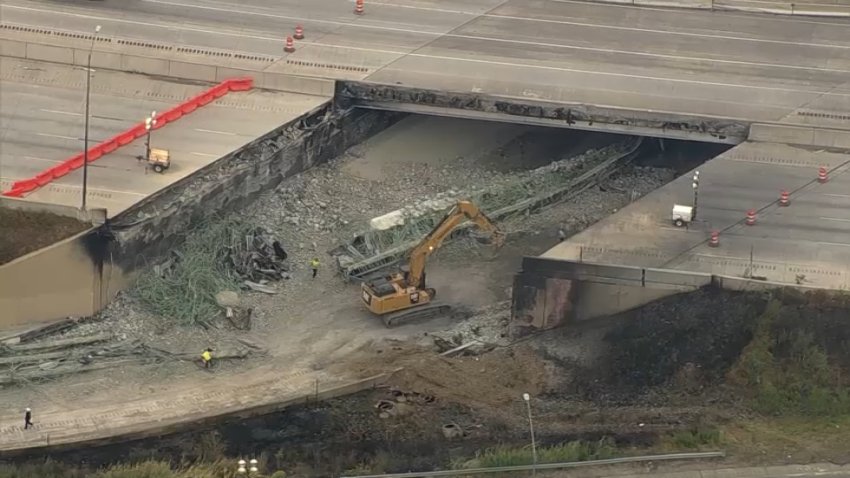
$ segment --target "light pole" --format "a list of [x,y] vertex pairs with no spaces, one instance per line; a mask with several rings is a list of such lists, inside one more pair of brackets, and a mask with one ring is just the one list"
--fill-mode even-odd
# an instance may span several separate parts
[[533,461],[532,476],[536,476],[536,469],[538,458],[537,459],[536,443],[531,409],[530,402],[530,396],[528,393],[524,393],[522,397],[526,405],[528,419],[531,439],[532,452],[533,456]]
[[[246,463],[245,459],[239,459],[238,464],[237,473],[240,475],[244,475],[248,477],[255,476],[254,474],[258,473],[258,462],[255,458]],[[247,469],[245,465],[249,465]]]
[[156,111],[152,111],[149,117],[145,119],[145,127],[147,135],[146,138],[146,145],[145,160],[150,160],[151,145],[151,135],[152,131],[157,123],[156,116]]
[[101,30],[101,26],[97,25],[93,36],[88,54],[87,60],[86,77],[85,118],[83,165],[83,176],[81,209],[86,211],[87,187],[88,153],[90,107],[91,66],[93,49],[97,36]]
[[695,171],[692,181],[692,185],[694,193],[693,208],[693,215],[692,219],[694,220],[697,218],[698,198],[699,176],[699,171]]

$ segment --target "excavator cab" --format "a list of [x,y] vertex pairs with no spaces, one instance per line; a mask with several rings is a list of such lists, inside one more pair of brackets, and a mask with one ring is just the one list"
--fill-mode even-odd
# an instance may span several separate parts
[[411,251],[408,263],[395,273],[374,275],[363,282],[361,290],[361,298],[368,309],[373,313],[381,317],[388,328],[400,323],[434,317],[448,313],[451,309],[449,305],[433,303],[436,296],[436,289],[426,287],[424,266],[428,256],[441,246],[443,241],[464,219],[468,219],[490,234],[491,241],[497,248],[503,244],[504,236],[492,222],[473,204],[467,201],[460,201],[432,231],[415,247]]

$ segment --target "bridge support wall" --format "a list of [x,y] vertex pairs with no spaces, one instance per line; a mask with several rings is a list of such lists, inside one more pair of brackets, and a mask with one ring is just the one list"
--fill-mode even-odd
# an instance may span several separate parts
[[695,272],[587,263],[538,257],[526,257],[523,261],[522,270],[514,276],[512,300],[512,329],[519,336],[534,330],[553,328],[570,322],[586,320],[612,315],[642,306],[653,301],[676,294],[691,292],[704,287],[716,287],[729,290],[770,290],[791,287],[805,292],[814,288],[765,281]]

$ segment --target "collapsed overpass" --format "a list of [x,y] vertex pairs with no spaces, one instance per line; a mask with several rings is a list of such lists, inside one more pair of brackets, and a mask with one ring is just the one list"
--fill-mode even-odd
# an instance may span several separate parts
[[355,107],[360,108],[463,118],[595,131],[615,132],[624,134],[729,144],[737,144],[746,140],[749,134],[749,124],[742,121],[701,116],[596,106],[576,103],[551,102],[528,98],[507,97],[480,93],[463,93],[395,85],[348,81],[337,81],[335,88],[335,104],[342,108]]

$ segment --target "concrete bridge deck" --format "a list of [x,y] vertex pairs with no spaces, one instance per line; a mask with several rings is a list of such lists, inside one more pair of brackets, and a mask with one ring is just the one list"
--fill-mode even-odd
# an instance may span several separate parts
[[[230,3],[181,0],[131,3],[112,0],[68,7],[27,0],[10,0],[0,7],[4,25],[28,25],[87,33],[95,23],[103,24],[102,36],[127,38],[155,46],[123,46],[112,49],[158,57],[166,54],[157,45],[184,45],[262,55],[266,60],[245,67],[258,71],[336,78],[363,79],[372,82],[528,99],[723,118],[752,122],[773,122],[850,129],[850,84],[847,79],[850,71],[850,19],[797,18],[729,12],[652,8],[562,0],[466,0],[450,3],[444,0],[406,0],[390,3],[368,3],[365,16],[353,15],[350,5],[327,0],[309,2],[256,0]],[[300,22],[308,35],[293,54],[283,55],[282,40]],[[199,64],[224,64],[220,59],[188,54],[180,57]],[[39,35],[5,29],[2,37],[34,41]],[[87,40],[60,38],[61,42],[88,47]]]

